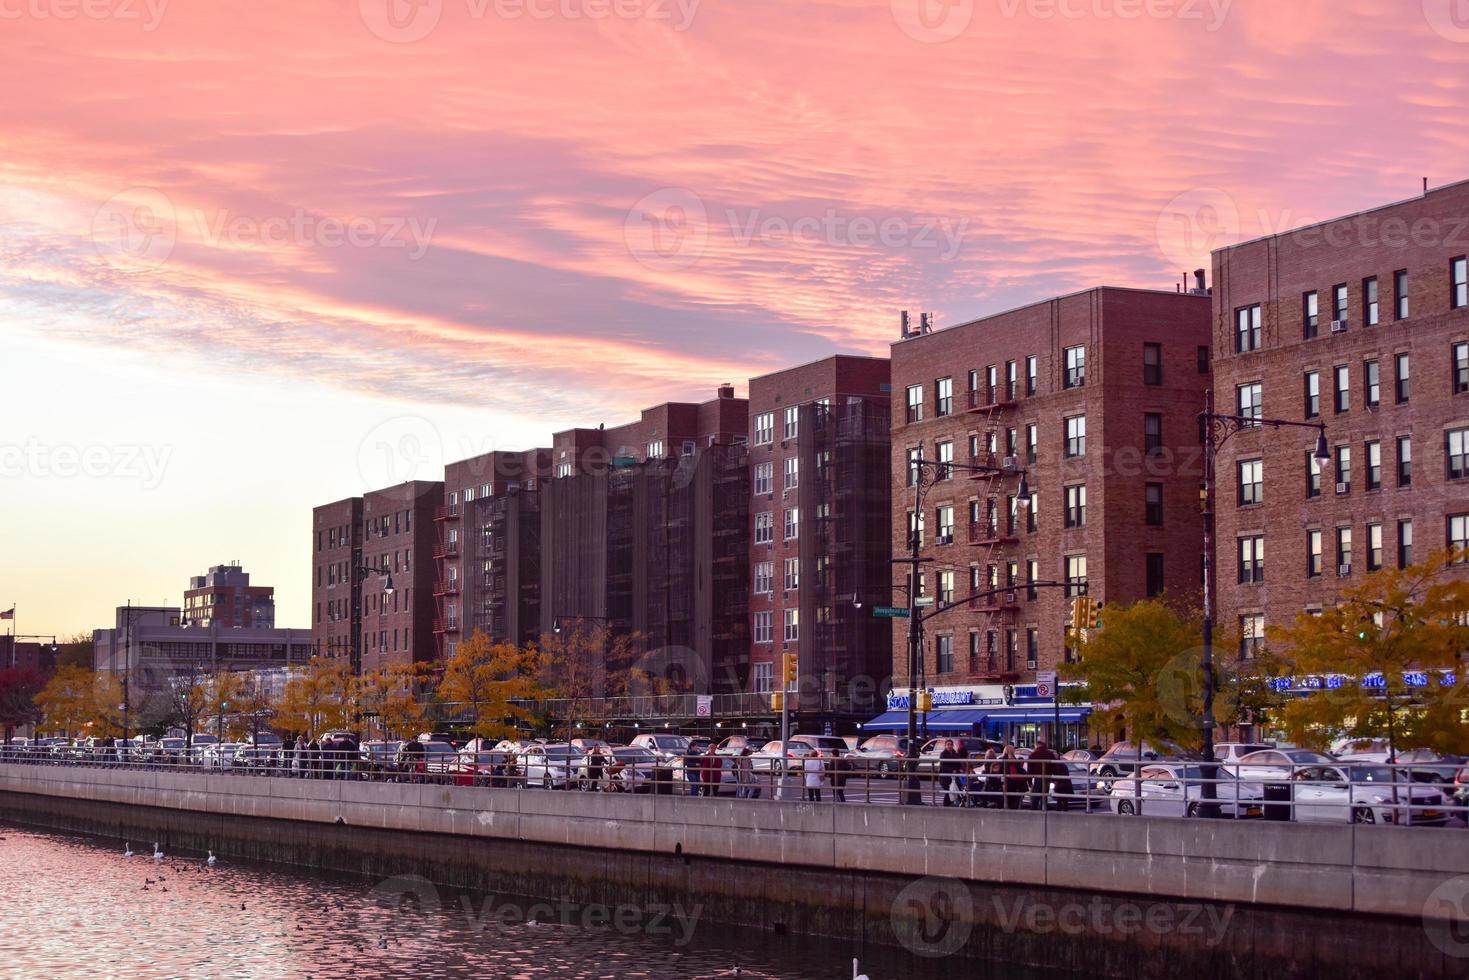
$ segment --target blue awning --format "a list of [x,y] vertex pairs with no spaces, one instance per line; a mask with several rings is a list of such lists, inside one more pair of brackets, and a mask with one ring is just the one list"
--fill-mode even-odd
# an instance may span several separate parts
[[[956,708],[952,709],[939,709],[917,716],[920,728],[926,726],[929,731],[968,731],[975,725],[984,723],[988,713],[985,709]],[[861,726],[863,731],[905,731],[908,723],[908,715],[906,709],[885,712]]]
[[[1037,706],[1029,708],[993,710],[989,712],[989,720],[991,724],[1022,723],[1044,723],[1056,721],[1056,711],[1052,708],[1045,708]],[[1089,706],[1062,706],[1059,712],[1060,722],[1081,722],[1091,711]]]
[[861,725],[862,731],[890,731],[907,729],[907,711],[888,711]]

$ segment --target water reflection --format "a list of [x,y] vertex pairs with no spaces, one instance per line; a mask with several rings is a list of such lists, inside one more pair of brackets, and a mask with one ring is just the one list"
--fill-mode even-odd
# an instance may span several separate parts
[[[222,859],[211,869],[200,855],[169,855],[155,862],[152,841],[132,841],[133,857],[104,839],[44,833],[0,825],[0,894],[5,912],[0,938],[0,975],[32,977],[221,977],[360,978],[368,976],[410,976],[420,980],[443,978],[640,978],[678,980],[735,976],[789,980],[848,980],[854,954],[872,979],[975,976],[969,964],[932,962],[887,949],[860,950],[853,943],[791,937],[708,925],[693,929],[698,909],[588,908],[507,896],[468,895],[409,876],[382,881]],[[1026,975],[1009,968],[997,972],[1016,978]]]

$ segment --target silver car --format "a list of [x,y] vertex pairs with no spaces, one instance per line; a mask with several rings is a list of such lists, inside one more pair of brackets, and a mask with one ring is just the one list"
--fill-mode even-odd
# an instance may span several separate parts
[[534,745],[520,755],[518,762],[526,786],[532,788],[555,789],[566,789],[574,786],[584,755],[574,747],[564,743],[553,743],[545,745]]

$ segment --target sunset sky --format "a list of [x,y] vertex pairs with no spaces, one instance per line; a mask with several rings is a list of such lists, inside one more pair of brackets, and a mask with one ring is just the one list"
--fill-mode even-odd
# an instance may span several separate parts
[[126,600],[179,603],[187,577],[235,558],[277,591],[279,624],[307,627],[310,508],[410,476],[435,478],[444,459],[545,443],[554,429],[623,421],[644,404],[710,397],[716,385],[839,351],[881,354],[896,335],[898,309],[933,310],[939,325],[1099,283],[1169,288],[1218,245],[1408,196],[1469,174],[1469,2],[1458,0],[325,0],[0,0],[0,392],[0,610],[15,604],[20,633],[89,632]]

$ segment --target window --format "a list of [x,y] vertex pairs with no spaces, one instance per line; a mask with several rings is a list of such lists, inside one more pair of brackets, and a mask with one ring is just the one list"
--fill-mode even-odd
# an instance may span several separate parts
[[1345,577],[1351,574],[1352,558],[1352,529],[1348,527],[1338,527],[1336,531],[1336,552],[1339,577]]
[[661,440],[656,440],[648,443],[646,449],[647,458],[651,460],[661,459],[663,456],[663,444]]
[[954,669],[953,656],[953,636],[948,634],[941,634],[936,636],[935,640],[937,664],[937,673],[942,674],[952,673]]
[[968,651],[970,670],[974,671],[978,670],[981,646],[980,643],[980,634],[976,631],[970,631],[968,635]]
[[1469,343],[1461,343],[1452,344],[1452,390],[1454,394],[1469,392]]
[[1038,358],[1034,355],[1030,355],[1025,358],[1026,379],[1026,395],[1031,396],[1036,394],[1038,381]]
[[799,590],[799,558],[789,557],[783,561],[783,590],[787,592]]
[[766,412],[755,415],[754,445],[767,445],[773,443],[774,419],[774,412]]
[[1143,381],[1145,385],[1157,386],[1163,384],[1162,344],[1156,343],[1145,343],[1143,349]]
[[1363,365],[1364,383],[1364,404],[1368,409],[1378,407],[1380,400],[1380,380],[1379,361],[1374,359],[1364,361]]
[[1303,299],[1303,339],[1311,339],[1318,336],[1319,328],[1319,297],[1316,291],[1305,292]]
[[1037,462],[1038,442],[1038,427],[1037,423],[1028,423],[1026,427],[1026,459],[1028,464],[1033,464]]
[[754,542],[758,544],[770,544],[773,540],[773,516],[771,512],[763,512],[755,514]]
[[944,505],[937,508],[936,514],[937,518],[937,535],[936,544],[951,544],[954,539],[954,509],[952,505]]
[[1369,277],[1363,280],[1363,315],[1364,324],[1368,326],[1377,325],[1380,321],[1378,286],[1378,281],[1376,277]]
[[1161,413],[1144,413],[1144,451],[1146,456],[1160,456],[1164,453],[1163,438],[1163,417]]
[[1237,479],[1238,483],[1237,506],[1245,506],[1263,503],[1263,460],[1259,459],[1242,460],[1237,463]]
[[1076,528],[1084,526],[1085,522],[1086,500],[1086,489],[1084,485],[1064,487],[1065,504],[1064,521],[1064,528]]
[[1323,573],[1322,564],[1322,553],[1323,543],[1321,530],[1308,530],[1307,535],[1307,551],[1308,555],[1307,570],[1308,578],[1320,577]]
[[753,479],[753,490],[756,495],[773,493],[773,462],[767,461],[755,464]]
[[1066,577],[1067,585],[1065,591],[1066,597],[1071,598],[1085,594],[1087,579],[1087,563],[1085,555],[1073,555],[1065,557]]
[[908,486],[915,486],[918,482],[921,467],[922,447],[912,447],[907,450],[908,465],[906,478]]
[[1351,451],[1349,446],[1337,446],[1335,452],[1336,466],[1335,464],[1336,490],[1337,494],[1345,494],[1350,492],[1350,469]]
[[1451,267],[1452,290],[1451,303],[1451,308],[1458,309],[1469,307],[1469,258],[1461,256],[1452,260]]
[[[1447,537],[1447,545],[1450,551],[1456,554],[1469,547],[1469,514],[1448,515],[1446,523]],[[1456,564],[1464,564],[1469,559],[1460,554],[1452,563]]]
[[1084,346],[1067,347],[1064,352],[1066,366],[1063,387],[1068,388],[1078,387],[1084,385],[1086,373],[1086,350]]
[[1034,627],[1027,627],[1026,632],[1026,669],[1034,670],[1038,665],[1038,629]]
[[1382,527],[1380,523],[1370,523],[1366,525],[1367,539],[1367,571],[1375,571],[1382,568],[1383,560],[1382,550],[1383,546]]
[[769,561],[755,562],[754,579],[754,593],[759,594],[770,594],[773,590],[773,562]]
[[1348,288],[1346,284],[1338,284],[1333,289],[1333,320],[1345,323],[1349,320],[1349,305]]
[[1257,304],[1252,306],[1241,308],[1236,311],[1235,353],[1240,353],[1254,351],[1260,349],[1261,341],[1262,307]]
[[784,608],[783,613],[783,638],[786,643],[799,642],[799,608]]
[[[754,688],[757,693],[768,693],[772,690],[773,670],[773,664],[769,662],[759,662],[754,664]],[[768,621],[769,613],[757,614],[757,616],[763,615],[767,616],[767,631],[769,627]]]
[[952,378],[943,378],[935,381],[935,417],[944,417],[952,414],[952,403],[953,385]]
[[1413,523],[1411,519],[1402,519],[1397,522],[1398,538],[1398,569],[1405,569],[1413,564]]
[[783,440],[792,440],[798,437],[800,406],[787,406],[783,412]]
[[1341,365],[1334,368],[1334,411],[1339,414],[1348,411],[1350,407],[1350,391],[1349,366]]
[[1210,373],[1210,348],[1207,346],[1197,346],[1196,355],[1196,368],[1198,374],[1204,375]]
[[1318,371],[1309,371],[1304,374],[1304,414],[1307,419],[1318,417],[1321,411],[1320,398],[1320,377]]
[[1253,613],[1240,616],[1240,642],[1239,659],[1244,660],[1254,659],[1258,654],[1264,643],[1265,633],[1265,623],[1263,614]]
[[1146,596],[1151,599],[1162,594],[1164,590],[1164,555],[1160,553],[1147,553],[1145,557],[1145,566]]
[[1369,440],[1364,445],[1364,452],[1366,487],[1369,491],[1381,489],[1381,445],[1379,440]]
[[1065,419],[1066,434],[1065,441],[1065,456],[1069,458],[1085,456],[1086,416],[1072,416]]
[[1445,439],[1446,451],[1446,477],[1450,480],[1459,480],[1469,476],[1469,428],[1447,430]]
[[1398,353],[1395,358],[1395,400],[1399,404],[1408,402],[1411,394],[1410,365],[1410,355],[1406,353]]
[[1238,582],[1242,584],[1263,582],[1263,535],[1241,537],[1238,541]]
[[1038,589],[1032,584],[1039,578],[1038,563],[1036,559],[1026,559],[1027,601],[1035,601],[1038,597]]
[[[979,382],[979,374],[977,370],[970,370],[967,374],[967,391],[973,392],[978,390]],[[970,399],[972,405],[974,403],[974,399]]]
[[939,570],[936,576],[936,586],[937,590],[936,599],[938,604],[943,605],[954,602],[955,593],[955,579],[953,570]]
[[560,478],[570,477],[573,473],[573,464],[570,462],[559,462],[556,467],[555,477]]
[[1017,398],[1018,392],[1018,364],[1014,361],[1009,361],[1006,365],[1006,401],[1013,401]]
[[913,385],[906,388],[907,407],[906,419],[908,423],[923,421],[923,385]]
[[952,441],[944,441],[936,444],[938,466],[935,472],[935,480],[949,480],[953,474],[952,464],[954,456]]
[[1145,521],[1148,526],[1162,526],[1164,522],[1164,485],[1160,483],[1148,483],[1145,487]]
[[1247,418],[1257,419],[1262,417],[1262,386],[1260,381],[1237,386],[1237,394],[1236,403],[1238,415]]
[[784,489],[789,490],[798,487],[799,483],[799,457],[789,457],[784,460],[784,480],[783,485]]
[[784,511],[784,536],[785,540],[797,539],[799,532],[799,508],[789,508]]
[[769,611],[761,611],[754,614],[753,637],[753,642],[763,644],[773,643],[773,613]]
[[1397,457],[1397,485],[1401,487],[1411,486],[1412,478],[1412,467],[1411,436],[1399,436],[1396,441]]
[[1006,654],[1005,669],[1013,672],[1016,668],[1017,646],[1017,636],[1016,631],[1012,628],[1007,628],[1004,633]]
[[1407,270],[1400,270],[1394,273],[1394,296],[1395,318],[1400,321],[1409,317],[1409,274]]

